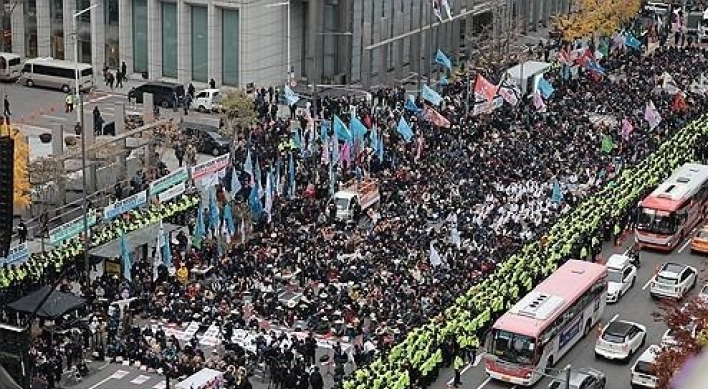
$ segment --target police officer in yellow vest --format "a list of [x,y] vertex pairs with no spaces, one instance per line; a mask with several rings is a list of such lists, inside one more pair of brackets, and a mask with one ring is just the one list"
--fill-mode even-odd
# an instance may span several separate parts
[[455,374],[454,380],[453,384],[455,388],[457,388],[462,384],[461,379],[461,371],[464,365],[464,361],[459,354],[455,356],[453,363],[454,374]]

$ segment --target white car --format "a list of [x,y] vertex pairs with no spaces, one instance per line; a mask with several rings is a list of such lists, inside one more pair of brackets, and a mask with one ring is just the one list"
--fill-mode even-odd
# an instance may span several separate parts
[[705,284],[701,289],[698,295],[698,297],[704,301],[706,303],[708,303],[708,284]]
[[675,263],[664,263],[652,280],[650,290],[651,297],[681,299],[696,285],[698,271],[693,267]]
[[631,370],[631,384],[633,388],[645,388],[654,389],[657,385],[657,378],[653,370],[655,361],[662,348],[657,345],[650,345],[640,356],[632,367]]
[[624,295],[634,284],[637,276],[637,268],[631,264],[631,260],[628,256],[620,254],[612,254],[609,258],[606,264],[608,272],[608,278],[607,303],[614,303],[618,301],[620,297]]
[[199,91],[195,94],[194,98],[191,103],[191,108],[198,111],[203,112],[220,112],[222,108],[221,101],[222,96],[219,89],[207,89]]
[[646,327],[640,324],[628,321],[621,320],[617,321],[613,321],[603,328],[601,335],[597,339],[595,347],[595,352],[596,356],[612,360],[629,360],[633,354],[643,346],[646,338]]
[[[661,344],[662,346],[671,347],[678,346],[678,342],[675,338],[675,331],[671,329],[667,329],[665,333],[662,335]],[[686,328],[689,330],[691,336],[694,338],[697,336],[699,327],[694,323],[689,323]]]

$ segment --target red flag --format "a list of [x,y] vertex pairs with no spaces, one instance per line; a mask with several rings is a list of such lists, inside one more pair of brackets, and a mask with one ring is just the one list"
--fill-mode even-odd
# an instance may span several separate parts
[[448,120],[433,108],[431,107],[426,107],[425,114],[429,121],[435,125],[439,127],[446,128],[450,128],[451,124]]
[[477,99],[482,99],[488,102],[492,101],[496,95],[497,91],[497,87],[481,75],[477,75],[474,92]]
[[674,96],[672,104],[672,109],[676,112],[682,112],[686,110],[688,108],[683,92],[680,92],[675,95]]

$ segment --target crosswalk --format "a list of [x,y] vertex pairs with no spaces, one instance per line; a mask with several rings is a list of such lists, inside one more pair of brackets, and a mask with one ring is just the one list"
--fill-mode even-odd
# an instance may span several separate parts
[[121,388],[129,389],[133,388],[138,389],[145,389],[149,388],[156,389],[165,389],[167,385],[164,379],[159,375],[154,372],[148,372],[146,367],[143,366],[135,368],[139,371],[129,370],[117,370],[107,378],[103,380],[103,384],[108,384],[105,386],[114,386],[106,383],[113,380],[118,381]]

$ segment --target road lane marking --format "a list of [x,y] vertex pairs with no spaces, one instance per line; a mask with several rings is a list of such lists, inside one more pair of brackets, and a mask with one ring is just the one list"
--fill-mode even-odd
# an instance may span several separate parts
[[106,362],[106,363],[98,368],[98,370],[102,370],[111,364],[109,363],[111,362]]
[[480,354],[476,356],[475,360],[473,362],[473,366],[478,366],[481,361],[483,357],[484,353],[480,353]]
[[90,99],[82,102],[82,105],[85,106],[89,104],[94,103],[108,99],[112,97],[112,95],[105,95],[100,97],[92,98]]
[[614,322],[619,316],[619,314],[615,314],[608,323],[608,324]]
[[[476,389],[481,389],[485,387],[492,379],[493,378],[489,377],[479,385]],[[92,389],[96,389],[94,388],[89,388]]]
[[98,382],[92,386],[87,389],[95,389],[99,387],[110,380],[113,379],[113,376],[109,376],[109,377],[103,379]]
[[678,253],[682,253],[683,250],[687,247],[691,240],[689,239],[687,239],[685,243],[679,248]]
[[652,282],[654,278],[653,275],[644,285],[642,288],[642,290],[646,290],[646,288],[648,288]]
[[[460,375],[461,376],[467,372],[472,366],[471,364],[468,364],[461,370]],[[447,383],[448,385],[452,385],[454,381],[454,376],[452,380],[451,378]]]
[[60,117],[51,115],[40,115],[44,118],[46,118],[52,120],[63,121],[67,121],[68,119],[64,117]]

